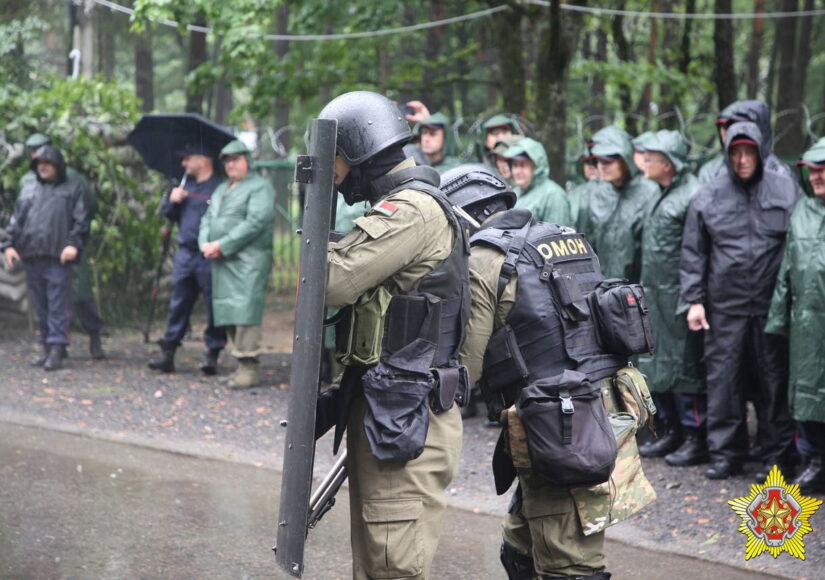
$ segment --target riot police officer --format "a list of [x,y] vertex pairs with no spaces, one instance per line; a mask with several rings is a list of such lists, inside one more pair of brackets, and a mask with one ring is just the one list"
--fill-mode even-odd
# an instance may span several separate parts
[[[514,208],[516,197],[513,190],[482,165],[465,165],[443,174],[442,191],[482,226],[471,238],[470,277],[472,304],[466,340],[461,350],[462,362],[468,366],[471,382],[480,381],[491,418],[499,418],[505,425],[492,463],[499,494],[506,492],[517,472],[519,484],[504,523],[501,559],[510,580],[557,577],[608,579],[603,553],[604,531],[609,522],[621,520],[653,500],[655,494],[643,475],[633,435],[625,439],[627,445],[608,483],[610,490],[582,487],[571,489],[550,483],[538,470],[524,466],[517,455],[527,455],[526,449],[515,450],[525,442],[513,436],[512,399],[522,387],[576,369],[610,395],[612,374],[626,365],[626,358],[602,352],[595,342],[588,342],[590,322],[579,323],[576,342],[566,335],[560,305],[549,293],[548,277],[542,273],[548,265],[570,279],[571,287],[592,287],[601,277],[596,256],[583,237],[569,227],[533,221],[530,210]],[[623,475],[632,471],[637,477],[632,482]]]
[[467,269],[468,252],[463,230],[446,198],[438,191],[439,175],[430,167],[418,167],[401,150],[411,137],[409,126],[392,101],[366,90],[340,95],[325,106],[318,117],[338,120],[334,179],[348,205],[368,200],[372,207],[366,216],[355,218],[353,231],[329,247],[326,307],[348,307],[337,328],[338,360],[345,366],[338,393],[340,415],[336,427],[335,450],[346,427],[354,578],[428,578],[437,545],[446,501],[444,493],[458,466],[462,429],[458,408],[453,403],[449,391],[468,385],[457,359],[469,308]]

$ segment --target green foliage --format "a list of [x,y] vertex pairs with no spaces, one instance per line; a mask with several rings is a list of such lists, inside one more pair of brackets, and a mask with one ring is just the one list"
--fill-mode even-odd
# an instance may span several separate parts
[[138,104],[130,87],[90,79],[62,80],[52,78],[41,88],[27,91],[9,84],[0,91],[0,118],[8,119],[1,134],[8,147],[0,151],[0,164],[7,166],[0,176],[0,189],[3,213],[8,216],[17,193],[18,179],[28,170],[22,142],[33,132],[45,132],[63,153],[68,163],[84,175],[97,193],[97,214],[92,223],[90,258],[101,306],[107,319],[127,320],[143,305],[151,289],[151,277],[158,260],[162,222],[157,210],[164,184],[157,175],[148,174],[142,162],[128,164],[134,153],[124,144],[124,138],[139,117]]

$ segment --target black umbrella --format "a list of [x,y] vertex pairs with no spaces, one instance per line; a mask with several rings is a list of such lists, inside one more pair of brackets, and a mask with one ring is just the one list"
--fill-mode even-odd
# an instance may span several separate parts
[[215,159],[226,144],[235,139],[234,135],[226,129],[196,114],[155,114],[144,115],[127,138],[127,142],[138,151],[148,166],[175,180],[181,179],[184,171],[180,164],[180,152],[191,147],[204,147]]

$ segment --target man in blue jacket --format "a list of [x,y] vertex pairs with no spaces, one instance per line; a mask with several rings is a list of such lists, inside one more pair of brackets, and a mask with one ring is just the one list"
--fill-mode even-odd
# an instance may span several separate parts
[[169,220],[178,223],[178,249],[175,256],[172,277],[172,289],[165,335],[158,342],[162,350],[160,357],[149,362],[149,368],[167,373],[175,372],[174,359],[175,353],[187,331],[192,310],[199,294],[202,294],[207,313],[207,326],[204,332],[204,340],[208,349],[201,371],[208,375],[216,375],[218,357],[226,342],[226,333],[224,327],[215,327],[213,323],[211,264],[199,251],[198,236],[201,218],[208,209],[212,194],[222,180],[213,168],[212,153],[202,146],[191,146],[180,152],[186,175],[183,185],[172,190],[163,202],[163,213]]

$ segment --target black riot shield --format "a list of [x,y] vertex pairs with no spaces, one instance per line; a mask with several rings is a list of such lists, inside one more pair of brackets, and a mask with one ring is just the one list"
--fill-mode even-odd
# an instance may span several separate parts
[[314,428],[323,342],[323,327],[326,278],[327,250],[334,196],[333,169],[336,144],[337,120],[316,119],[311,122],[309,137],[309,155],[299,157],[296,166],[296,180],[306,184],[301,249],[300,279],[298,289],[291,368],[288,413],[276,547],[276,558],[279,565],[291,575],[301,577],[304,566],[304,552],[309,510],[315,448]]

